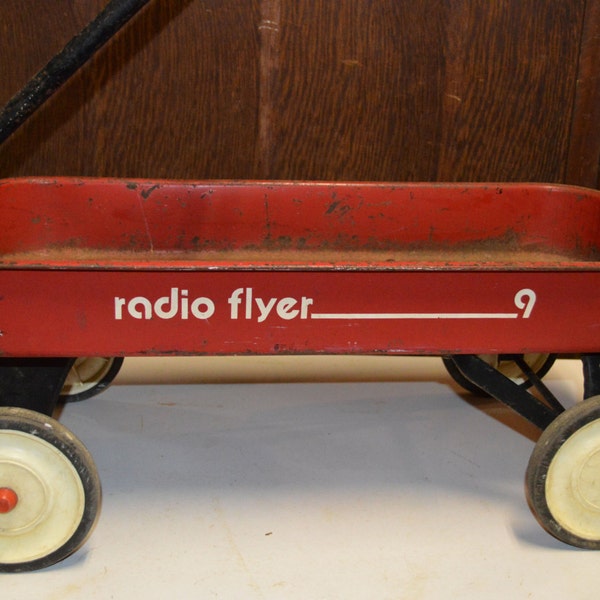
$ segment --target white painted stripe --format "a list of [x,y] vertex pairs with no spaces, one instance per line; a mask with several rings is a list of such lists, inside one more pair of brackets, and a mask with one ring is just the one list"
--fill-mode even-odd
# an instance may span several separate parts
[[390,320],[413,319],[511,319],[516,319],[520,315],[517,313],[312,313],[310,318],[315,319],[361,320],[359,319],[386,319]]

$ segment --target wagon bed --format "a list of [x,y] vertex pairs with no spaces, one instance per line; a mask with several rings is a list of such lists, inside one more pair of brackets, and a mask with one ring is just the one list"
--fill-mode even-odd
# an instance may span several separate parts
[[[595,322],[600,299],[600,205],[597,192],[579,188],[543,185],[319,183],[130,181],[62,178],[55,180],[11,180],[0,185],[0,216],[6,228],[0,242],[0,280],[4,288],[0,351],[7,356],[113,356],[156,354],[401,353],[434,354],[597,351],[599,347]],[[158,301],[167,306],[172,295],[180,307],[199,298],[198,310],[172,316],[153,308]],[[59,291],[68,290],[68,303]]]
[[539,269],[594,270],[600,268],[600,205],[597,192],[581,188],[543,185],[437,184],[351,184],[274,182],[172,182],[61,179],[55,180],[13,180],[0,184],[0,213],[6,228],[0,244],[0,268],[112,268],[241,269],[245,268],[413,270],[432,269]]

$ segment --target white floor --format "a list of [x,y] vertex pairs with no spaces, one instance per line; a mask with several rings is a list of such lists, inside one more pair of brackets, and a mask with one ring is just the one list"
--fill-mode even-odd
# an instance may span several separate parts
[[[600,585],[599,554],[575,549],[554,540],[540,528],[526,505],[522,479],[537,433],[492,401],[476,401],[460,393],[436,358],[391,358],[313,359],[301,358],[185,359],[128,359],[114,386],[93,400],[66,406],[60,419],[92,450],[103,482],[104,499],[101,520],[86,546],[63,563],[36,573],[0,576],[2,598],[23,600],[116,599],[351,599],[541,598],[596,599]],[[560,361],[545,379],[568,405],[581,395],[580,365],[574,361]]]

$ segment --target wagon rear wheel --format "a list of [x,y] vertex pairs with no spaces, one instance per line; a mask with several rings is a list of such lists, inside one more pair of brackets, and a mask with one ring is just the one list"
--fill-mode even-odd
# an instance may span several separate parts
[[[480,354],[480,358],[517,384],[526,388],[530,387],[531,383],[523,371],[510,355],[504,355]],[[520,355],[535,374],[541,379],[547,373],[555,362],[556,356],[551,354],[543,353],[531,353]],[[443,357],[443,362],[447,371],[454,381],[464,389],[474,394],[481,396],[487,396],[488,394],[465,377],[457,367],[452,357]]]
[[68,374],[60,395],[62,399],[69,402],[78,401],[90,398],[104,391],[112,382],[119,372],[124,360],[122,357],[81,357],[76,359]]
[[590,549],[600,549],[600,396],[595,396],[567,410],[556,418],[543,432],[532,454],[526,474],[527,496],[531,509],[542,526],[555,537],[573,546]]
[[97,519],[101,498],[101,487],[94,463],[87,449],[68,429],[50,417],[23,408],[0,408],[0,572],[15,572],[35,570],[51,565],[65,558],[79,548],[88,537]]

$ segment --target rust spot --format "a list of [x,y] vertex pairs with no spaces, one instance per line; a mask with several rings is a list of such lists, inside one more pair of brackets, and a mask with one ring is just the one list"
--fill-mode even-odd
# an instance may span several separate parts
[[328,208],[325,214],[332,214],[340,203],[337,199],[336,201],[332,202]]
[[145,199],[149,199],[148,198],[154,191],[160,187],[161,186],[157,184],[141,192],[141,196]]

